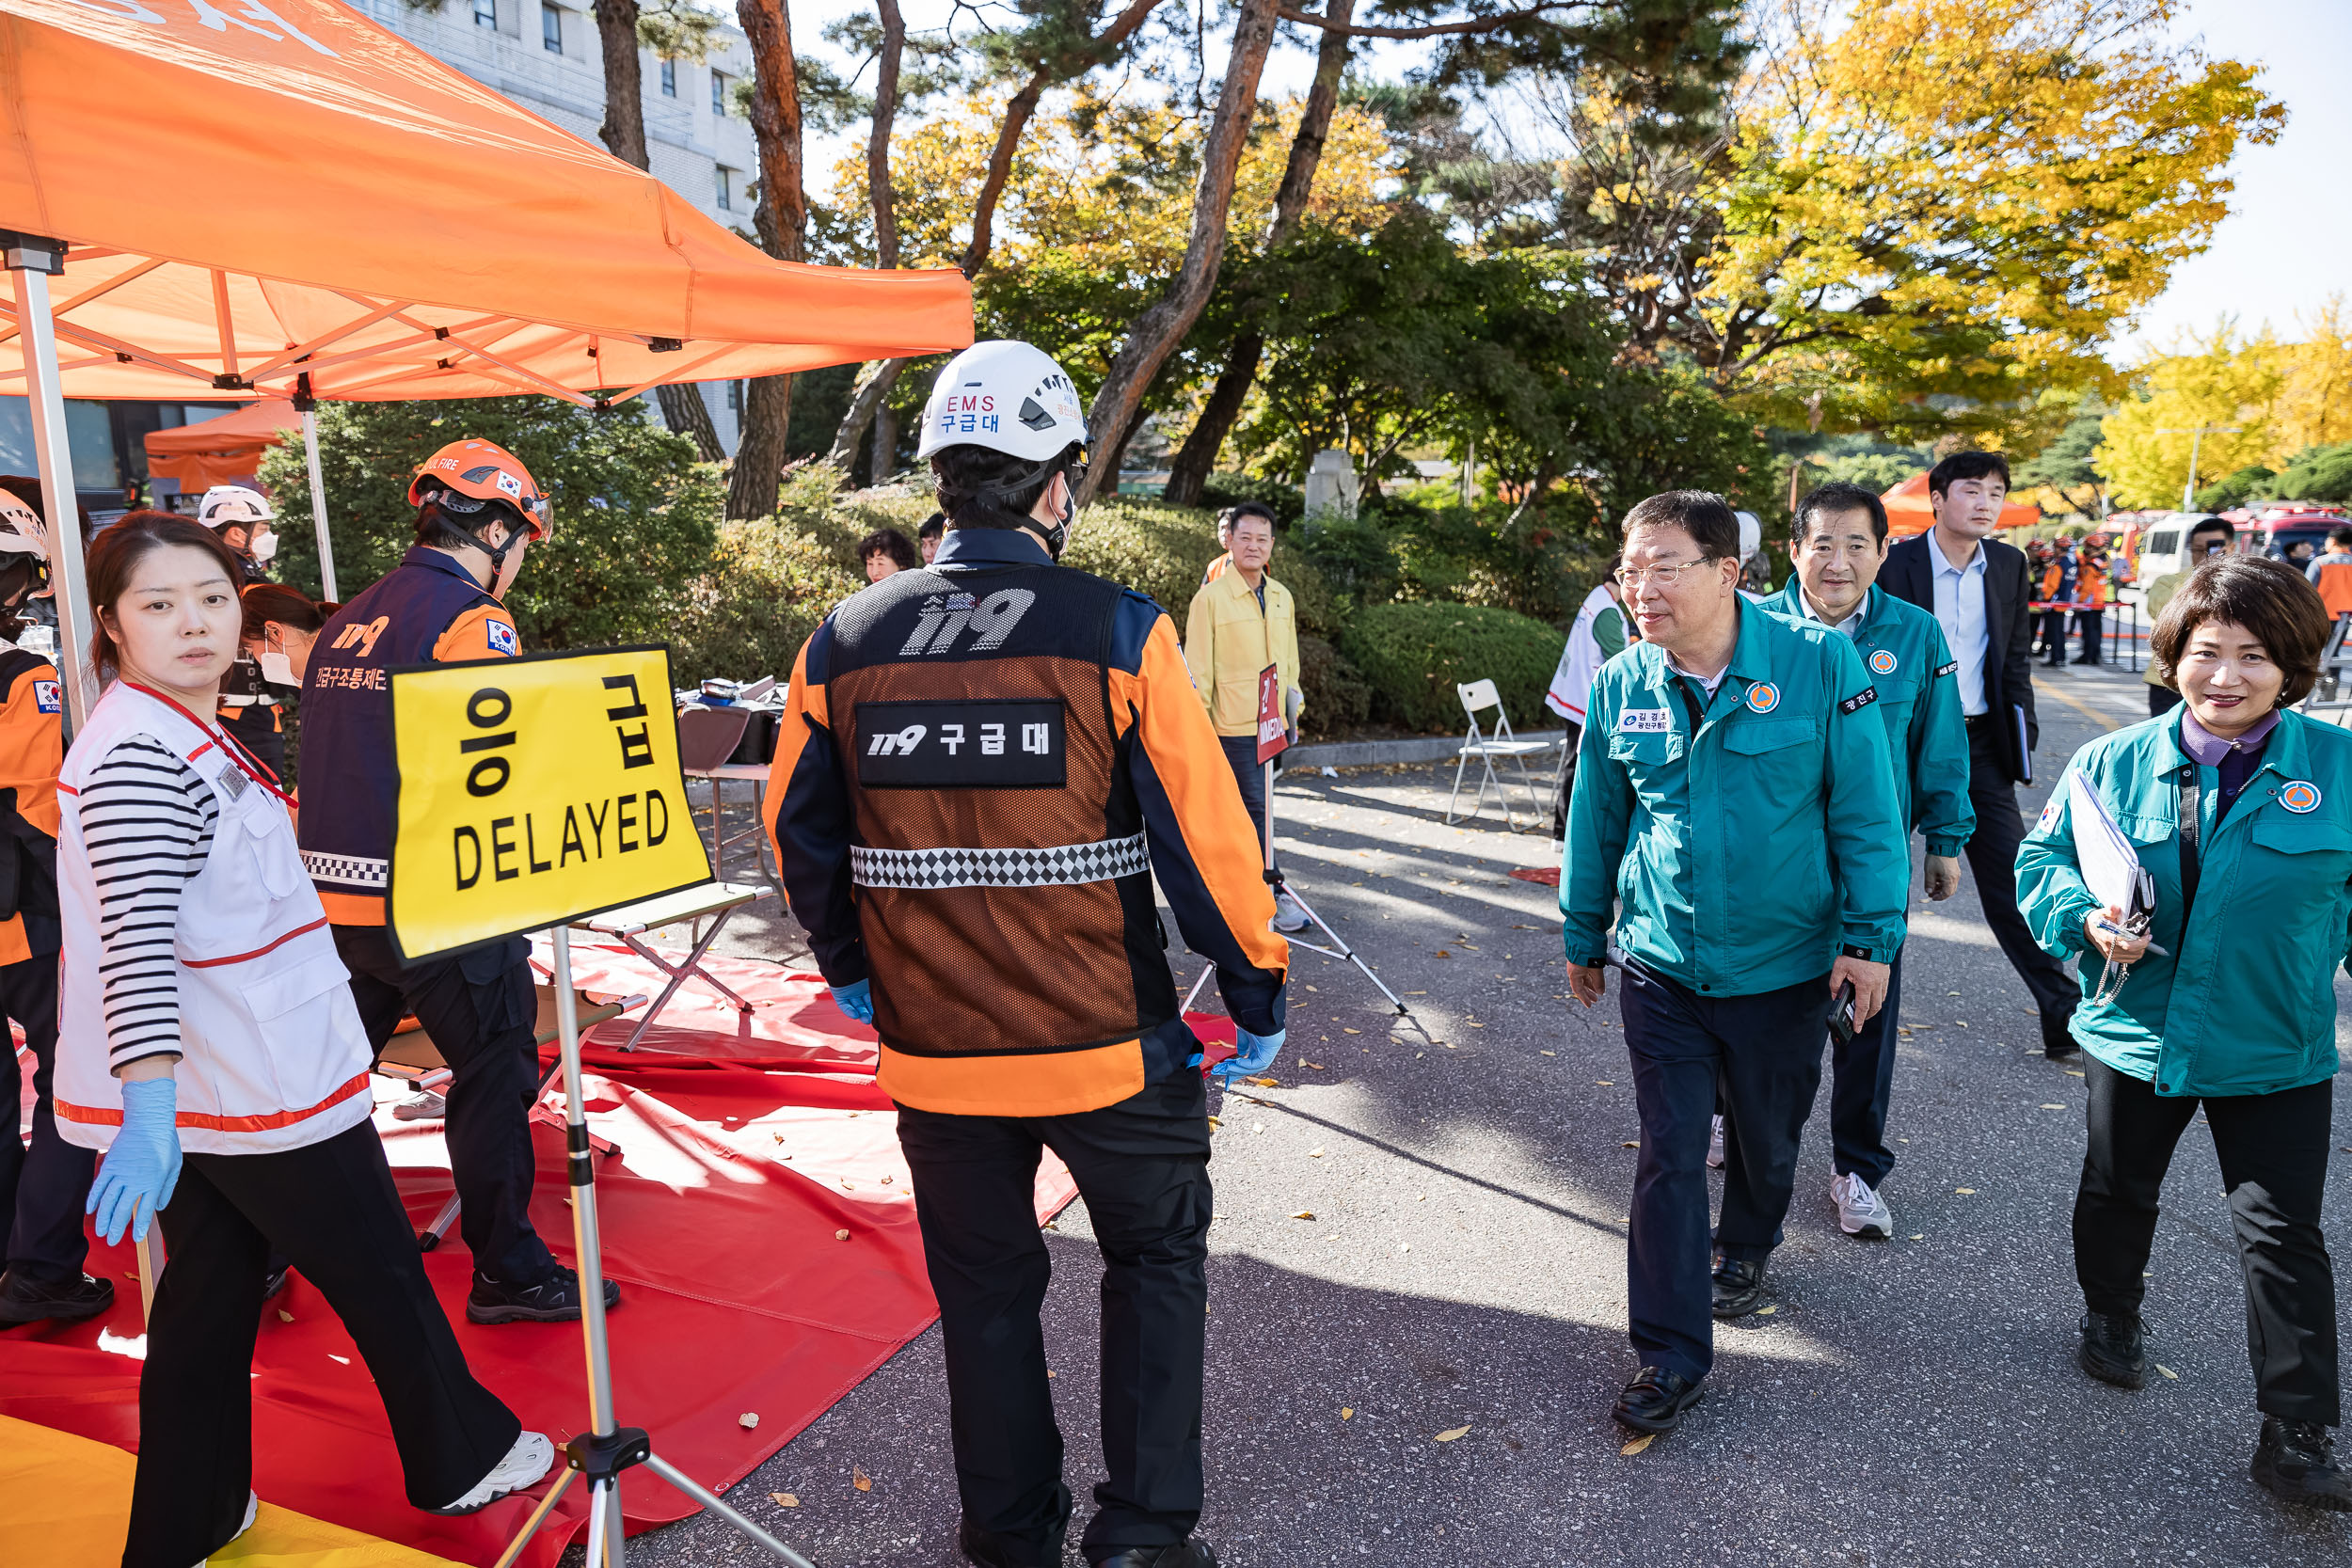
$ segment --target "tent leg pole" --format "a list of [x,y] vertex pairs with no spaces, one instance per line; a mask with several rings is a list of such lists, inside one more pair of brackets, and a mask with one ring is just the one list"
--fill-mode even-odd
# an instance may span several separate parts
[[63,271],[64,243],[11,233],[6,240],[5,261],[10,275],[28,381],[28,404],[46,517],[50,520],[49,547],[58,625],[58,661],[67,702],[69,729],[76,732],[85,724],[93,695],[91,673],[84,663],[91,626],[74,484],[49,287],[50,275]]
[[304,408],[301,414],[312,513],[321,569],[324,601],[339,602],[320,463],[315,409]]

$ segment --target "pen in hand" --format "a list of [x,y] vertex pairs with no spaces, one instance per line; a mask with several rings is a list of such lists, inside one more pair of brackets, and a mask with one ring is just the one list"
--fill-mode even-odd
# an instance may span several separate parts
[[[2095,928],[2116,936],[2129,939],[2138,936],[2103,918],[2095,922]],[[2151,941],[2145,941],[2146,951],[2169,958],[2173,957],[2168,950]]]

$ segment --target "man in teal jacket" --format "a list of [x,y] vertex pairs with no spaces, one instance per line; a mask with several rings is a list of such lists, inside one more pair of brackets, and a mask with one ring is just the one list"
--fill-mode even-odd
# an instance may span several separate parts
[[[1833,999],[1850,987],[1857,1022],[1878,1011],[1902,935],[1908,869],[1885,730],[1871,707],[1879,698],[1851,642],[1825,628],[1793,626],[1740,597],[1739,522],[1721,497],[1684,490],[1647,498],[1626,516],[1621,580],[1643,641],[1603,667],[1592,688],[1572,799],[1561,900],[1570,990],[1587,1007],[1603,998],[1607,958],[1627,974],[1621,1009],[1644,1132],[1629,1228],[1629,1337],[1643,1365],[1613,1407],[1616,1419],[1638,1432],[1670,1431],[1697,1399],[1713,1356],[1709,1316],[1741,1316],[1762,1302],[1765,1266],[1788,1205],[1800,1132],[1819,1085],[1821,1036]],[[1711,1291],[1705,1161],[1719,1077],[1738,1157],[1727,1171]],[[1623,902],[1612,939],[1612,900]]]
[[[1976,822],[1969,797],[1968,741],[1953,660],[1936,617],[1873,586],[1885,558],[1889,524],[1880,498],[1861,486],[1833,483],[1813,491],[1797,504],[1789,550],[1797,574],[1766,607],[1797,623],[1825,625],[1851,639],[1869,673],[1888,741],[1899,816],[1899,855],[1907,865],[1912,831],[1926,834],[1926,892],[1931,900],[1946,900],[1958,889],[1960,854]],[[1831,1194],[1846,1234],[1893,1237],[1893,1216],[1880,1191],[1896,1162],[1884,1133],[1894,1065],[1902,965],[1899,950],[1890,969],[1887,995],[1878,1013],[1848,1038],[1832,1040],[1834,1173]]]

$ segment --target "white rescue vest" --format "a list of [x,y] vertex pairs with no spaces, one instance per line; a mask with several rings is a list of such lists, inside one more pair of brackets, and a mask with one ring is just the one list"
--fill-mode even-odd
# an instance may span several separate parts
[[1619,607],[1604,584],[1592,589],[1571,626],[1565,650],[1545,698],[1546,705],[1580,726],[1584,722],[1590,689],[1597,673],[1605,660],[1592,628],[1597,613]]
[[246,768],[231,743],[176,702],[119,680],[107,689],[70,749],[60,773],[57,874],[63,930],[55,1114],[62,1139],[104,1150],[122,1120],[120,1085],[108,1068],[98,895],[79,819],[79,794],[95,768],[124,739],[145,734],[183,757],[211,786],[220,809],[208,857],[185,887],[174,933],[182,1056],[176,1069],[178,1132],[184,1150],[222,1154],[260,1153],[312,1145],[370,1118],[372,1055],[323,907],[303,866],[283,797]]

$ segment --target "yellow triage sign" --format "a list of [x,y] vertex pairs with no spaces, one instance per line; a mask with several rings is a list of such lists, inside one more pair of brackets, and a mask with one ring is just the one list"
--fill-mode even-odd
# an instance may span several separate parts
[[397,794],[389,891],[389,931],[405,961],[562,924],[710,879],[709,863],[686,800],[666,648],[632,647],[394,670],[390,674]]

